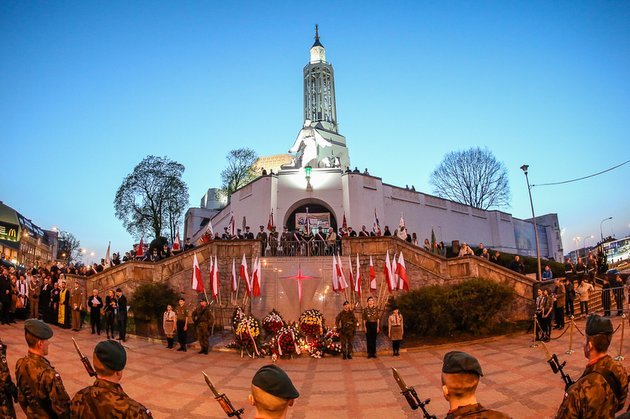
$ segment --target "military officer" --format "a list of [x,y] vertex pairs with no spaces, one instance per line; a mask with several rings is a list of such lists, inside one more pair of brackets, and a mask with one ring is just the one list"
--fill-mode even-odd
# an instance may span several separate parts
[[209,342],[208,344],[210,326],[212,322],[212,314],[208,306],[205,296],[201,301],[199,306],[192,312],[192,320],[196,327],[197,337],[201,347],[200,354],[208,354],[209,348]]
[[53,335],[52,329],[45,323],[36,319],[27,319],[25,323],[25,337],[28,347],[28,354],[16,362],[16,379],[18,390],[18,400],[20,405],[28,418],[70,418],[70,399],[65,389],[60,376],[45,357],[49,351],[49,340]]
[[375,307],[374,299],[371,295],[367,300],[367,307],[363,311],[363,317],[362,317],[364,329],[366,330],[366,338],[368,358],[376,358],[376,342],[380,324],[380,321],[377,307]]
[[583,375],[569,388],[555,418],[581,417],[604,418],[612,418],[625,404],[628,388],[628,375],[623,365],[612,358],[607,353],[613,334],[613,326],[610,319],[592,313],[587,319],[584,347],[584,355],[589,361]]
[[116,340],[106,340],[97,344],[94,350],[93,359],[94,368],[97,374],[94,384],[78,391],[72,399],[71,410],[72,416],[84,419],[117,418],[152,418],[150,410],[128,396],[123,390],[120,383],[126,363],[126,353],[124,347]]
[[444,398],[449,402],[450,409],[445,419],[451,419],[463,417],[474,419],[505,419],[510,417],[501,412],[485,408],[477,402],[476,395],[476,390],[479,383],[479,379],[483,375],[481,367],[477,359],[471,355],[460,351],[451,351],[444,355],[441,379]]
[[6,346],[0,339],[0,417],[7,418],[15,418],[16,414],[14,406],[14,401],[17,402],[17,388],[13,382],[11,377],[10,370],[7,363],[6,356]]
[[265,252],[267,247],[268,237],[267,233],[264,230],[264,226],[263,225],[259,226],[260,231],[257,233],[256,238],[257,239],[261,241],[261,255],[265,257]]
[[293,406],[295,399],[299,398],[299,393],[293,384],[286,372],[276,365],[270,364],[262,367],[257,371],[252,380],[251,393],[248,398],[249,402],[256,408],[255,418],[285,418],[289,407]]
[[343,359],[352,359],[352,343],[358,322],[352,310],[350,303],[346,300],[343,304],[343,310],[337,315],[335,323],[336,327],[340,334],[340,341],[342,349]]

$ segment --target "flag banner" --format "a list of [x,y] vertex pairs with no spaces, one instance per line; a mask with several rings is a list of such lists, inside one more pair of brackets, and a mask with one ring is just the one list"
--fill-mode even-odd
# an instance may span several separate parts
[[375,268],[374,268],[372,256],[370,256],[370,265],[369,270],[370,284],[370,288],[371,290],[375,290],[377,289],[377,285]]
[[252,292],[254,297],[258,297],[262,294],[261,293],[259,278],[259,262],[257,256],[256,258],[253,262],[252,269],[253,269],[252,274]]
[[409,291],[409,284],[406,269],[404,258],[402,252],[399,255],[399,257],[396,269],[397,274],[400,279],[399,284],[399,289],[404,289],[405,291]]
[[397,272],[397,256],[396,252],[395,252],[392,258],[390,265],[392,281],[392,289],[394,290],[398,289],[399,285],[399,280]]
[[268,221],[267,228],[270,232],[271,231],[274,225],[274,223],[273,210],[271,210]]
[[339,254],[337,254],[337,266],[339,274],[339,286],[341,291],[345,290],[349,286],[346,280],[345,275],[343,269],[342,261]]
[[251,295],[251,286],[247,263],[246,259],[244,254],[243,253],[242,261],[240,269],[240,277],[244,280],[246,287],[247,293],[250,297]]
[[232,213],[231,215],[228,227],[231,236],[234,236],[235,234],[235,221],[234,216]]
[[373,232],[378,236],[382,235],[381,234],[381,232],[380,223],[377,215],[376,208],[374,209],[374,213]]
[[362,294],[361,285],[361,280],[360,267],[359,256],[357,252],[356,257],[356,271],[355,292],[357,292],[360,300]]
[[175,240],[173,244],[172,249],[173,252],[177,252],[181,250],[181,245],[179,231],[176,234]]
[[136,252],[136,258],[140,258],[144,256],[144,250],[143,237],[142,237],[137,247]]
[[213,221],[209,220],[206,230],[206,232],[211,236],[209,237],[214,238],[214,233],[213,229],[212,222]]
[[349,269],[349,284],[352,286],[353,290],[355,285],[354,278],[353,266],[350,254],[348,257]]
[[108,242],[108,246],[106,251],[105,260],[105,267],[110,267],[111,265],[111,261],[110,250],[111,242],[112,241]]
[[391,263],[389,257],[389,251],[387,250],[385,261],[385,265],[383,270],[388,288],[389,292],[391,293],[393,288],[392,288],[391,267]]
[[238,293],[238,278],[236,272],[235,264],[235,260],[233,257],[232,265],[231,284],[231,288],[232,292],[237,293]]
[[213,287],[213,291],[215,299],[219,292],[220,287],[220,283],[218,273],[218,259],[216,255],[214,257],[214,262],[212,275]]
[[202,292],[204,291],[204,287],[202,279],[201,271],[199,265],[196,253],[194,255],[193,265],[192,280],[192,289],[197,291],[198,292]]
[[337,293],[339,290],[339,274],[337,264],[336,257],[334,254],[332,257],[332,277],[333,291]]
[[348,226],[347,227],[347,222],[345,212],[343,213],[342,228],[345,232],[346,231]]

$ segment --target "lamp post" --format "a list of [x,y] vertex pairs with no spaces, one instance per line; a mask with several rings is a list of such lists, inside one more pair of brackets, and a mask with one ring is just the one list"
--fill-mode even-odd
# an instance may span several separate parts
[[536,219],[534,211],[531,189],[528,178],[528,171],[529,165],[524,165],[519,168],[525,173],[528,190],[533,222],[535,236],[535,240],[537,259],[537,280],[540,281],[542,280],[542,274],[540,253],[539,242]]
[[579,236],[575,237],[573,239],[576,243],[576,262],[577,264],[577,259],[580,257],[579,252],[579,244],[581,237]]
[[586,254],[586,250],[587,248],[586,243],[587,239],[593,239],[594,237],[594,235],[589,235],[591,236],[586,236],[583,240],[583,246],[585,250],[585,254]]
[[600,233],[602,243],[604,239],[603,236],[602,225],[605,221],[610,220],[611,220],[614,218],[611,216],[604,219],[600,222]]

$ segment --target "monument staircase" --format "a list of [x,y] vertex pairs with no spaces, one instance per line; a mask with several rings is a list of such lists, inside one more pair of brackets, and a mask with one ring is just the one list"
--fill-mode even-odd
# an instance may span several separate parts
[[[87,295],[91,295],[93,289],[97,289],[103,297],[108,290],[122,289],[130,302],[135,290],[140,284],[164,282],[182,294],[191,305],[195,303],[197,296],[191,285],[193,257],[196,253],[201,269],[206,291],[211,299],[209,281],[210,258],[216,256],[219,268],[220,294],[211,306],[215,311],[217,326],[228,326],[230,317],[235,307],[243,304],[257,316],[261,317],[273,308],[277,309],[289,320],[297,319],[301,311],[310,308],[319,308],[327,319],[333,319],[345,299],[359,300],[352,292],[336,293],[332,290],[332,256],[307,257],[265,256],[261,258],[262,282],[262,296],[251,301],[245,298],[242,288],[236,298],[229,292],[233,260],[237,275],[244,255],[251,271],[252,261],[261,254],[261,243],[255,239],[234,241],[213,241],[156,263],[135,261],[112,267],[90,277],[72,276],[71,280],[77,280],[85,289]],[[478,257],[470,256],[447,259],[393,237],[358,237],[343,239],[341,261],[347,274],[350,260],[356,272],[356,258],[358,253],[363,285],[362,289],[363,301],[369,294],[369,264],[371,255],[379,288],[383,287],[385,256],[388,250],[391,257],[403,253],[411,289],[417,289],[425,286],[457,283],[474,278],[484,278],[508,285],[514,290],[515,298],[510,308],[511,320],[529,320],[533,311],[533,297],[536,284],[535,279],[522,275]],[[301,303],[299,297],[300,288],[302,293]],[[386,291],[380,294],[386,298]],[[579,313],[579,302],[576,308]],[[133,315],[133,305],[130,310]]]

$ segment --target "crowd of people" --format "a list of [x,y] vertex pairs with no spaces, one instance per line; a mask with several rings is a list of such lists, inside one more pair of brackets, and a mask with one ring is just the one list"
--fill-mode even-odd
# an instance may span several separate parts
[[0,272],[0,319],[3,324],[15,323],[19,320],[34,319],[39,319],[48,324],[75,331],[81,330],[89,312],[91,333],[100,335],[104,328],[107,338],[115,339],[115,332],[118,331],[118,339],[125,341],[127,318],[127,300],[120,287],[116,291],[110,290],[104,298],[99,295],[99,291],[94,289],[91,295],[86,296],[83,289],[76,280],[70,285],[66,279],[66,275],[60,270],[50,270],[42,268],[35,273],[29,272],[22,273],[11,267],[1,267]]

